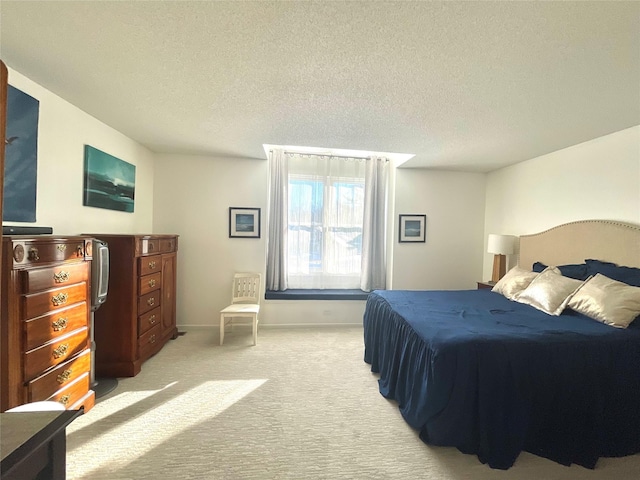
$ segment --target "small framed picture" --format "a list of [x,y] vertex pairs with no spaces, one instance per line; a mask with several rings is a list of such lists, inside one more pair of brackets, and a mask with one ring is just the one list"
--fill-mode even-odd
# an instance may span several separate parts
[[229,238],[260,238],[260,208],[252,208],[230,207],[229,210]]
[[412,242],[425,242],[425,235],[426,215],[422,215],[418,214],[414,215],[413,214],[409,215],[401,214],[399,217],[399,243]]

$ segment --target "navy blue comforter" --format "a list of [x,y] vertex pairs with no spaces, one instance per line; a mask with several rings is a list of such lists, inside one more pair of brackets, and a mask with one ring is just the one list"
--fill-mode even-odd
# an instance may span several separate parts
[[421,439],[429,444],[456,447],[465,453],[472,453],[493,468],[508,469],[522,450],[568,465],[574,462],[592,469],[600,456],[621,456],[640,452],[640,324],[625,330],[610,327],[569,310],[557,317],[547,315],[529,306],[513,302],[489,290],[467,291],[375,291],[368,296],[364,317],[365,360],[380,377],[379,388],[382,395],[397,402],[405,420],[419,432]]

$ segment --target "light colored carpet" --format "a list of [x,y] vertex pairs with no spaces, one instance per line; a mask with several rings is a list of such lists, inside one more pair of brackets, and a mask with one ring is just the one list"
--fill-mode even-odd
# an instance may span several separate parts
[[395,403],[386,400],[378,393],[377,378],[363,361],[362,329],[354,327],[279,329],[260,329],[258,346],[252,347],[250,330],[238,326],[225,337],[225,345],[220,348],[215,331],[191,331],[168,344],[160,353],[145,363],[139,376],[120,380],[118,388],[98,401],[93,409],[67,427],[67,478],[72,479],[377,479],[481,480],[502,479],[529,480],[640,479],[640,455],[616,459],[601,459],[594,471],[575,466],[566,467],[524,452],[509,471],[495,471],[480,463],[475,456],[461,454],[454,448],[431,447],[423,443],[402,418]]

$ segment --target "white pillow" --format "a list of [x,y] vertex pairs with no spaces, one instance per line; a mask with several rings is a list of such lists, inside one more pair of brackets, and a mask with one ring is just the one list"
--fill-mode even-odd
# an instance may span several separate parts
[[636,318],[640,315],[640,287],[635,287],[609,278],[598,273],[586,282],[570,300],[568,304],[569,308],[601,322],[619,328],[626,328]]
[[495,285],[492,289],[492,291],[498,293],[511,300],[515,300],[515,297],[531,283],[538,273],[516,266],[509,270]]
[[527,304],[550,315],[560,315],[573,295],[585,282],[562,276],[559,269],[555,267],[547,267],[530,283],[528,287],[518,294],[515,300],[521,303]]

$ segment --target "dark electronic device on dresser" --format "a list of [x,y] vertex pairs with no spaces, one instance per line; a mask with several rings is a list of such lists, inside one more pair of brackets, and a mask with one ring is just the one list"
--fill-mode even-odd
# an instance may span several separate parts
[[9,226],[3,225],[3,235],[34,235],[53,234],[53,231],[52,227],[30,226]]

